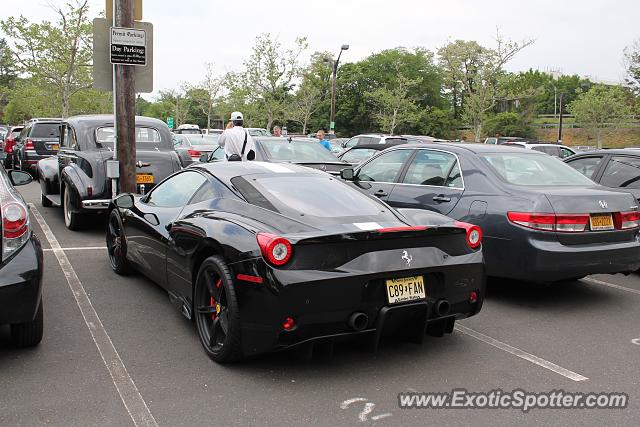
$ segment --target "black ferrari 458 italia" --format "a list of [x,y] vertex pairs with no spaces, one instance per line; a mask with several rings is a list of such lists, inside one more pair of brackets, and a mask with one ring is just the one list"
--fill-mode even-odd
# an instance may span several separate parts
[[425,334],[440,336],[453,331],[454,321],[479,313],[484,295],[484,270],[480,228],[423,210],[396,210],[323,172],[300,166],[258,162],[224,162],[192,166],[167,178],[146,195],[122,194],[110,206],[107,235],[108,256],[115,272],[122,275],[132,266],[167,290],[171,299],[188,318],[194,318],[204,351],[216,362],[226,362],[265,352],[341,338],[360,334],[375,349],[382,335],[392,332],[419,342]]

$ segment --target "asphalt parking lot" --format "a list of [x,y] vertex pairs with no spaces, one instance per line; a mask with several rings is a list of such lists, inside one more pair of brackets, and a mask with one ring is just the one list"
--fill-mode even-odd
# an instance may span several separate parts
[[[41,207],[38,183],[19,188],[32,205],[32,224],[45,249],[44,301],[46,334],[39,348],[18,351],[9,346],[9,328],[0,328],[0,425],[63,425],[67,426],[112,425],[322,425],[348,424],[405,425],[447,424],[460,425],[564,424],[569,425],[635,425],[640,417],[640,275],[595,276],[579,281],[554,285],[491,281],[481,314],[459,323],[454,333],[441,339],[428,337],[422,345],[386,340],[376,355],[349,344],[337,345],[331,358],[316,355],[311,361],[290,353],[277,353],[233,365],[216,365],[204,354],[192,323],[171,305],[165,291],[138,274],[122,278],[111,271],[104,246],[104,224],[99,220],[82,232],[69,232],[64,226],[61,209]],[[627,409],[534,409],[526,413],[516,409],[401,409],[398,405],[398,392],[448,392],[457,388],[479,391],[523,389],[527,391],[624,392],[630,396]]]

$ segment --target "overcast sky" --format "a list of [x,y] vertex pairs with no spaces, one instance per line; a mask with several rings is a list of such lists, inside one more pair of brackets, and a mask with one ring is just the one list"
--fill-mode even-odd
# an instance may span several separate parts
[[[211,1],[207,0],[143,0],[143,20],[154,24],[154,90],[176,87],[183,81],[195,83],[202,79],[206,62],[213,62],[219,73],[240,68],[244,59],[249,56],[256,35],[267,32],[275,34],[284,45],[292,45],[297,36],[307,36],[309,43],[309,52],[326,50],[337,53],[342,43],[350,44],[350,49],[342,55],[341,61],[355,61],[381,50],[400,46],[411,47],[421,46],[433,50],[454,39],[475,40],[488,47],[493,46],[497,26],[504,36],[516,40],[534,38],[536,42],[517,55],[507,68],[513,72],[527,69],[556,70],[566,74],[577,74],[607,81],[620,81],[624,78],[623,49],[640,37],[640,0],[510,0],[446,0],[442,1],[416,0],[324,0],[320,1],[280,0]],[[61,3],[66,0],[2,0],[3,14],[25,15],[32,21],[55,19],[48,3]],[[89,0],[92,6],[91,14],[96,17],[104,8],[105,0]]]

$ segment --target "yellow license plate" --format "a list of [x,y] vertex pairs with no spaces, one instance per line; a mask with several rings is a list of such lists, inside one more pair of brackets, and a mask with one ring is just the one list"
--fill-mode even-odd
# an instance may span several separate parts
[[414,277],[399,278],[386,280],[387,297],[389,304],[393,304],[416,300],[425,299],[426,295],[423,276],[412,276]]
[[136,180],[137,184],[152,184],[154,183],[154,179],[153,175],[149,174],[137,174]]
[[590,227],[592,231],[612,230],[614,229],[614,225],[611,214],[592,214],[590,217]]
[[59,149],[59,145],[58,144],[54,144],[53,146],[52,144],[51,150],[56,151],[60,150]]

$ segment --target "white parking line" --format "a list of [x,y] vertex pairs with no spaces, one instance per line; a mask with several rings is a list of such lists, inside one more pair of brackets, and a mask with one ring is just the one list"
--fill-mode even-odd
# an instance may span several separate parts
[[[71,251],[92,250],[105,250],[108,248],[105,246],[92,246],[90,247],[76,247],[62,248],[61,246],[60,250],[65,251]],[[53,249],[49,248],[47,249],[43,249],[44,252],[52,252],[55,250]]]
[[640,290],[625,287],[607,282],[595,279],[589,278],[587,277],[580,280],[604,286],[610,287],[616,289],[621,290],[640,295]]
[[157,427],[158,425],[134,382],[128,373],[126,368],[103,325],[74,269],[49,226],[33,204],[29,203],[32,214],[40,226],[53,251],[64,274],[89,331],[122,401],[135,426],[146,426]]
[[474,330],[458,324],[455,327],[456,330],[509,353],[563,376],[576,382],[588,380],[588,378],[534,355],[490,337]]

